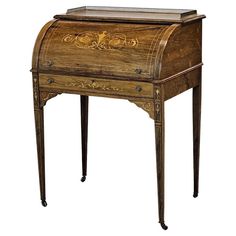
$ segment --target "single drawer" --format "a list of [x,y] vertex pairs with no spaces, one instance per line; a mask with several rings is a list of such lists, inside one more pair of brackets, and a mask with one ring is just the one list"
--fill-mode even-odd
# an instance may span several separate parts
[[61,92],[70,92],[85,93],[97,95],[110,95],[114,97],[124,96],[127,97],[153,98],[153,86],[151,83],[145,82],[128,81],[105,79],[77,76],[53,75],[49,74],[39,74],[39,84],[41,89],[57,90]]

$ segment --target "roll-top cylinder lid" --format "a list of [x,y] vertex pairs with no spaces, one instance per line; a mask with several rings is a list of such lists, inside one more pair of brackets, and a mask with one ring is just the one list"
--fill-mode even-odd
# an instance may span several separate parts
[[204,18],[206,17],[203,15],[198,15],[196,10],[180,9],[164,9],[146,8],[112,7],[102,7],[86,6],[67,10],[67,14],[60,14],[53,17],[57,19],[69,20],[88,21],[123,22],[148,23],[163,23],[167,24],[178,23],[184,23]]

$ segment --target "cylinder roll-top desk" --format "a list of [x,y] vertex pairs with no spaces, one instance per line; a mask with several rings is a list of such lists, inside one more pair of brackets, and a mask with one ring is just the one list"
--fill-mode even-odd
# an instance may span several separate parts
[[206,16],[197,14],[196,10],[145,9],[135,8],[87,7],[81,7],[68,10],[66,14],[57,15],[43,27],[39,34],[34,47],[32,67],[33,82],[34,106],[40,186],[42,206],[46,206],[45,181],[44,123],[44,106],[48,100],[61,93],[79,94],[81,101],[82,165],[82,182],[86,181],[87,171],[88,102],[90,96],[97,96],[126,99],[135,104],[149,114],[150,118],[154,120],[155,134],[159,215],[159,222],[163,229],[167,229],[164,218],[164,102],[169,99],[193,87],[193,155],[194,177],[194,197],[198,196],[200,133],[201,98],[202,38],[202,19]]

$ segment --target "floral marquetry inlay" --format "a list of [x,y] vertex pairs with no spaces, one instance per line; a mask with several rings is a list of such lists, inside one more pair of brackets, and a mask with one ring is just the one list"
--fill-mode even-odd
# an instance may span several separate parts
[[78,87],[84,89],[94,89],[104,91],[123,91],[123,89],[122,88],[107,84],[100,81],[88,80],[84,81],[78,81],[66,82],[65,85],[67,87]]
[[86,49],[108,50],[116,49],[129,48],[137,47],[139,43],[137,38],[128,38],[125,34],[121,33],[115,33],[113,34],[106,31],[101,32],[97,32],[85,31],[87,32],[83,32],[76,34],[69,34],[65,35],[62,39],[62,42],[67,43],[71,43],[75,45],[76,47]]
[[156,110],[157,116],[159,114],[160,110],[160,99],[161,101],[160,96],[160,92],[157,88],[156,93]]

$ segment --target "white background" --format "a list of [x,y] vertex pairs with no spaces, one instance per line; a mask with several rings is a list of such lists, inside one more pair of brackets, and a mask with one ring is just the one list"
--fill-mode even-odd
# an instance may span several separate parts
[[[0,63],[1,67],[0,100],[1,107],[0,140],[0,235],[4,236],[81,235],[85,236],[96,235],[108,236],[133,235],[235,235],[236,190],[236,174],[235,103],[235,19],[234,1],[209,1],[183,0],[147,1],[141,0],[129,1],[125,0],[113,1],[58,1],[54,0],[26,1],[9,1],[1,2],[0,27]],[[89,125],[88,177],[86,183],[81,183],[80,97],[75,95],[61,95],[49,101],[45,110],[46,174],[48,208],[43,208],[40,203],[38,180],[32,94],[31,65],[32,50],[37,35],[42,26],[56,14],[65,12],[67,8],[77,7],[83,5],[94,5],[197,9],[199,13],[207,14],[203,28],[203,91],[200,190],[199,198],[193,199],[192,142],[191,90],[166,102],[166,223],[170,228],[164,232],[158,223],[154,134],[153,122],[146,113],[128,101],[91,97],[90,102]]]

